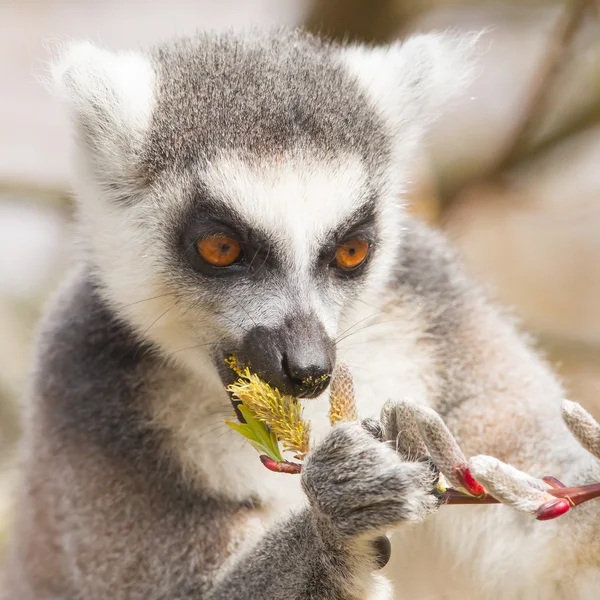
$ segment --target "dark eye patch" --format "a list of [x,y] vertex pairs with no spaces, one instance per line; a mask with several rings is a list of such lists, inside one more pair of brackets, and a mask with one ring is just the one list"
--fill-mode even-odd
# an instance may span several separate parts
[[[175,250],[184,266],[194,269],[198,274],[208,276],[228,276],[246,273],[251,274],[268,266],[278,266],[278,253],[274,251],[272,242],[266,232],[250,226],[236,211],[222,201],[210,195],[202,186],[198,186],[192,199],[178,223],[177,229],[174,233]],[[230,266],[224,267],[216,267],[207,263],[198,253],[198,244],[201,240],[216,235],[227,237],[239,244],[241,251],[240,259]]]
[[[373,196],[358,209],[350,215],[334,230],[329,233],[327,242],[322,246],[319,256],[319,266],[321,268],[334,262],[337,249],[346,242],[356,239],[366,240],[373,247],[376,243],[376,237],[377,230],[376,223],[375,200]],[[354,276],[358,274],[361,269],[351,272]],[[347,271],[346,276],[351,274]]]

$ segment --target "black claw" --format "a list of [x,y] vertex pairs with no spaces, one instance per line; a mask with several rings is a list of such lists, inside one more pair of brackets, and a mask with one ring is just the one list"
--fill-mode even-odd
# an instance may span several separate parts
[[362,420],[361,424],[364,429],[372,436],[379,441],[383,441],[383,428],[381,424],[378,420],[371,418],[367,418]]
[[434,486],[430,493],[436,497],[438,501],[438,506],[442,504],[443,500],[443,497],[437,488],[437,483],[439,480],[440,475],[440,471],[429,456],[423,456],[416,460],[418,462],[427,464],[434,475],[435,476],[436,486]]
[[431,495],[435,497],[437,502],[437,506],[439,507],[443,504],[444,500],[444,497],[442,493],[436,487],[431,491]]
[[375,563],[378,570],[386,566],[389,561],[391,557],[391,544],[389,539],[385,536],[380,536],[372,542],[375,552]]
[[417,458],[417,462],[423,463],[427,463],[430,469],[434,475],[439,476],[440,472],[439,470],[433,461],[430,456],[423,456],[418,459]]

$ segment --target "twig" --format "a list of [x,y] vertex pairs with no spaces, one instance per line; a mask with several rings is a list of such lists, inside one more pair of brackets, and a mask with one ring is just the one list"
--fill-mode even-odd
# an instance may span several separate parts
[[[557,498],[566,498],[573,507],[593,499],[600,497],[600,482],[582,486],[557,488],[547,490],[548,494]],[[480,497],[474,497],[453,489],[449,489],[441,495],[444,503],[449,505],[480,504],[500,504],[501,502],[492,496],[488,495]]]
[[580,26],[587,11],[592,3],[600,3],[600,0],[572,0],[559,16],[550,39],[545,57],[537,72],[521,114],[510,136],[493,165],[486,173],[456,187],[452,184],[447,188],[438,190],[441,209],[445,212],[464,189],[471,186],[499,180],[503,174],[531,153],[540,153],[567,134],[580,131],[584,127],[597,119],[596,111],[592,110],[589,114],[574,122],[568,131],[555,132],[550,138],[531,147],[532,136],[546,112],[549,100],[549,92],[555,83],[557,75],[565,63],[567,52]]
[[511,167],[521,156],[541,118],[545,114],[549,98],[549,93],[555,81],[557,75],[566,58],[567,51],[592,1],[588,0],[574,0],[564,10],[559,17],[550,41],[546,56],[539,69],[531,88],[530,94],[519,120],[514,129],[512,134],[498,160],[494,171],[500,173]]

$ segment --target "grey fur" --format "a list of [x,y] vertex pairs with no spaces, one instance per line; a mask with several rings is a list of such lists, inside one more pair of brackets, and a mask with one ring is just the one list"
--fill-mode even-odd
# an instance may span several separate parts
[[343,424],[336,427],[306,461],[301,483],[312,507],[296,515],[264,539],[251,555],[239,562],[234,569],[209,597],[213,599],[237,598],[297,600],[312,599],[331,599],[361,597],[360,583],[356,577],[357,566],[362,562],[371,563],[371,570],[376,567],[376,555],[367,547],[366,556],[353,552],[353,539],[362,535],[374,539],[374,535],[407,520],[420,521],[438,507],[438,501],[432,493],[434,478],[428,465],[404,463],[387,447],[374,439],[357,424]]
[[336,532],[346,538],[376,530],[384,531],[406,520],[421,521],[438,506],[437,500],[431,493],[435,485],[435,479],[428,465],[402,462],[392,449],[376,440],[356,424],[340,424],[308,458],[303,471],[303,488],[312,505],[327,517]]
[[326,155],[344,150],[356,152],[371,164],[376,160],[378,164],[389,140],[381,121],[372,111],[358,84],[334,58],[337,47],[302,31],[283,31],[268,37],[261,32],[241,37],[233,33],[200,35],[158,48],[153,53],[161,83],[149,139],[143,158],[144,168],[151,176],[166,169],[185,169],[211,159],[219,150],[234,148],[252,157],[305,147],[318,148]]
[[[186,377],[161,361],[106,309],[90,276],[80,273],[53,314],[52,327],[41,338],[38,371],[44,374],[35,385],[36,410],[28,435],[34,461],[27,462],[26,481],[36,482],[36,488],[25,487],[20,507],[19,535],[14,539],[9,591],[23,600],[46,597],[47,593],[66,593],[91,600],[104,598],[170,600],[238,598],[295,600],[351,598],[361,585],[354,577],[358,565],[375,567],[375,555],[353,551],[352,539],[367,534],[370,540],[402,520],[422,520],[438,503],[430,493],[432,480],[429,468],[401,462],[392,451],[355,425],[339,425],[311,456],[301,477],[312,506],[275,528],[215,584],[214,576],[227,555],[228,532],[246,515],[261,508],[250,497],[243,504],[188,485],[161,450],[162,432],[151,424],[145,400],[149,395],[170,393],[169,388]],[[56,474],[50,479],[43,474],[49,470]]]

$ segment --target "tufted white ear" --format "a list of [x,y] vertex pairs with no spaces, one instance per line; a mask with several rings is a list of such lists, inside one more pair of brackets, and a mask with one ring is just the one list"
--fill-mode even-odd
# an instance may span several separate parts
[[90,160],[94,175],[105,183],[110,184],[132,174],[132,161],[140,147],[151,118],[155,95],[156,75],[149,59],[140,53],[130,52],[115,53],[99,48],[88,42],[72,42],[64,47],[58,58],[51,67],[52,87],[71,109],[82,150]]
[[400,127],[405,123],[425,125],[438,114],[446,102],[461,93],[472,80],[474,68],[475,45],[482,34],[456,35],[445,33],[434,33],[413,36],[405,41],[382,47],[350,46],[342,50],[342,59],[352,74],[354,74],[369,97],[394,127]]
[[97,47],[88,42],[75,42],[68,45],[51,70],[55,87],[60,94],[68,100],[80,119],[91,127],[106,127],[110,124],[128,130],[133,133],[142,131],[147,127],[152,111],[155,75],[149,60],[141,54],[133,52],[114,53]]

